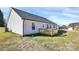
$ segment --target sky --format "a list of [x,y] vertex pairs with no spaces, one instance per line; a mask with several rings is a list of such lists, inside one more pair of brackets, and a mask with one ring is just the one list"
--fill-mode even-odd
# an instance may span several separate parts
[[[58,24],[59,25],[67,25],[71,23],[78,22],[79,22],[79,7],[17,7],[17,9],[19,9],[33,14],[44,17]],[[1,7],[0,9],[1,9],[4,15],[4,18],[7,19],[9,12],[9,7]]]

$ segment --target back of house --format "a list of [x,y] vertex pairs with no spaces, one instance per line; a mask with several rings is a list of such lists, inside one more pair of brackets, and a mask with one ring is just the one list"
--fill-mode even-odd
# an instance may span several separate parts
[[32,34],[39,33],[39,29],[41,28],[45,29],[43,28],[52,28],[57,29],[58,27],[59,26],[55,23],[47,19],[40,16],[35,15],[21,10],[14,8],[10,8],[10,10],[8,18],[7,26],[8,30],[21,35],[27,35]]

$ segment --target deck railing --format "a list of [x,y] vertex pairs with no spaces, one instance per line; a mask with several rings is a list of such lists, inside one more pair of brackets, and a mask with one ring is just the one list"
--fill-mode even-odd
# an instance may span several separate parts
[[53,36],[51,35],[54,35],[58,33],[58,29],[50,29],[44,28],[40,28],[39,31],[41,34],[49,35]]

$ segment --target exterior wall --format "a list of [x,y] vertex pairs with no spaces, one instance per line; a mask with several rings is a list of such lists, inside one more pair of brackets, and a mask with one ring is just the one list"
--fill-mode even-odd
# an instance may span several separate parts
[[[30,34],[39,33],[39,29],[41,28],[47,28],[47,24],[48,24],[48,25],[50,29],[50,25],[51,25],[51,28],[57,28],[57,25],[53,24],[51,24],[46,23],[34,21],[27,20],[23,20],[14,10],[12,10],[9,17],[7,25],[7,27],[9,30],[10,31],[11,31],[18,34],[22,35],[26,35]],[[36,24],[35,25],[35,30],[32,30],[32,23]],[[23,24],[23,22],[24,22],[24,23]],[[44,24],[44,27],[43,26]]]
[[[47,24],[48,24],[50,28],[50,24],[52,29],[54,26],[55,25],[51,24],[39,22],[35,21],[25,20],[24,23],[24,35],[32,34],[37,33],[39,33],[39,29],[42,28],[46,28],[47,28]],[[36,24],[35,25],[35,30],[32,30],[32,23]],[[43,23],[44,25],[44,27],[43,27]]]
[[58,25],[56,24],[51,24],[52,28],[57,29],[58,27]]
[[71,27],[67,29],[70,31],[73,31],[73,28]]
[[11,31],[18,34],[23,35],[23,21],[19,15],[13,10],[12,10],[8,20],[7,26],[9,30],[10,31]]

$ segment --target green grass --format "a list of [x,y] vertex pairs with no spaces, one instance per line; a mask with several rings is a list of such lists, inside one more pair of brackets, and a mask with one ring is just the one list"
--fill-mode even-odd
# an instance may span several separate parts
[[69,31],[65,33],[58,35],[54,36],[50,37],[52,36],[40,35],[35,35],[22,37],[18,35],[11,32],[4,32],[4,29],[2,28],[0,28],[0,50],[3,51],[3,50],[6,51],[6,50],[9,51],[20,51],[18,50],[22,51],[20,50],[24,51],[28,50],[26,51],[41,51],[39,50],[44,51],[72,51],[76,50],[77,51],[78,50],[79,52],[79,31]]
[[68,32],[63,34],[59,36],[49,37],[45,36],[47,37],[43,36],[39,36],[32,38],[39,43],[41,46],[41,44],[45,47],[46,47],[47,50],[79,50],[79,45],[78,47],[79,43],[79,32],[73,31],[75,32]]
[[5,32],[4,28],[0,28],[0,41],[6,41],[7,39],[12,37],[13,35],[14,37],[14,33],[10,32]]

